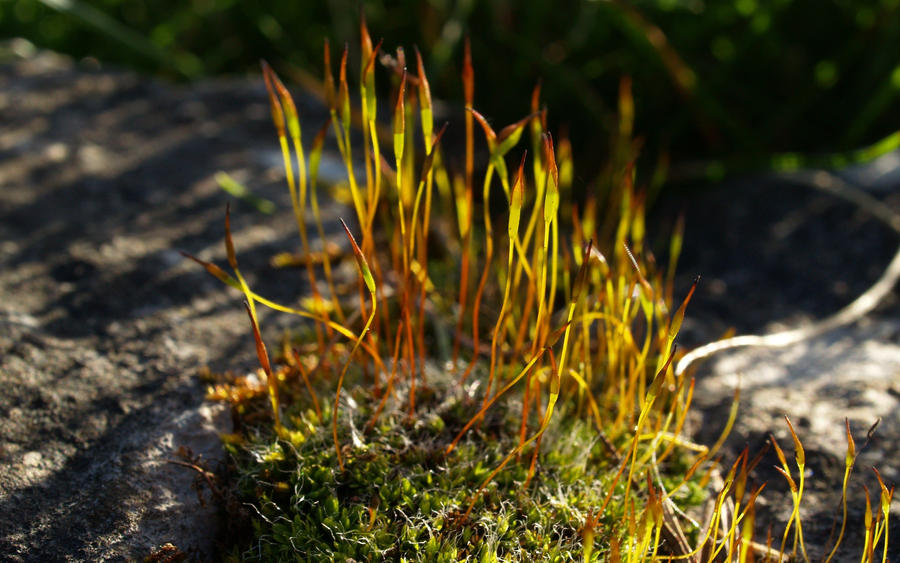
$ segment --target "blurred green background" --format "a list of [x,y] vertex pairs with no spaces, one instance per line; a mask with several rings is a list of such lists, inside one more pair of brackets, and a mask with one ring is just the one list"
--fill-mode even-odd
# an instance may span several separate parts
[[[635,133],[646,137],[645,155],[671,154],[674,172],[684,163],[717,159],[726,164],[704,170],[765,167],[772,154],[793,151],[809,155],[847,151],[881,140],[900,128],[900,0],[641,0],[633,2],[573,0],[521,2],[510,0],[403,0],[395,2],[363,1],[373,39],[384,37],[386,50],[417,45],[424,52],[434,95],[451,101],[460,97],[459,69],[464,36],[471,37],[476,74],[476,105],[500,127],[528,113],[531,88],[539,77],[543,80],[543,98],[550,109],[551,126],[568,126],[580,165],[597,162],[615,128],[618,84],[622,76],[632,76],[636,116]],[[320,77],[322,42],[327,36],[336,46],[347,40],[355,56],[360,2],[347,0],[242,2],[231,0],[0,0],[0,36],[25,38],[37,45],[82,58],[87,57],[183,81],[224,74],[258,74],[258,60],[263,57],[284,73],[298,68]]]

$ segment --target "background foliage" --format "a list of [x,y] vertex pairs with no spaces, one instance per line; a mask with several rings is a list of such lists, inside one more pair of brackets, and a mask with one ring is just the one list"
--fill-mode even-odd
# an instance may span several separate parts
[[[845,151],[872,143],[896,130],[900,115],[900,2],[893,0],[740,0],[734,2],[679,0],[516,2],[512,0],[403,0],[398,2],[362,1],[375,38],[390,38],[384,48],[418,45],[427,58],[426,67],[436,92],[462,96],[458,78],[463,36],[471,36],[477,78],[476,107],[484,108],[498,125],[508,123],[528,112],[527,106],[506,103],[511,89],[521,89],[523,102],[539,76],[543,81],[543,97],[550,109],[550,123],[569,127],[580,164],[589,164],[595,151],[602,151],[615,124],[616,89],[622,75],[634,77],[636,133],[648,137],[647,155],[670,152],[676,165],[686,159],[735,156],[753,160],[781,150],[811,153]],[[258,73],[258,59],[265,58],[283,72],[297,67],[317,77],[321,75],[321,45],[326,36],[336,43],[349,38],[353,52],[360,2],[353,0],[240,2],[235,0],[5,0],[0,3],[0,37],[25,37],[39,46],[181,79],[229,73]]]

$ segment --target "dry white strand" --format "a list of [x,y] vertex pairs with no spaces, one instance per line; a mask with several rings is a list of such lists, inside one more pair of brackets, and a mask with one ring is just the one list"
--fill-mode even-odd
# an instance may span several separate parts
[[[834,314],[808,326],[767,335],[742,335],[710,343],[695,349],[681,358],[676,367],[675,373],[680,376],[695,362],[725,350],[743,347],[785,347],[814,337],[859,320],[869,313],[889,294],[900,279],[900,247],[880,278],[866,291],[845,307]],[[855,204],[900,234],[900,215],[874,197],[827,171],[815,171],[785,174],[780,177],[832,194]]]

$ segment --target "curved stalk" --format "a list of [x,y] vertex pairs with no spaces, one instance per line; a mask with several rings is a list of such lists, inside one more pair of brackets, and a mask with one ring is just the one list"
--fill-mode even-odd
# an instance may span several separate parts
[[351,243],[360,273],[369,292],[371,303],[371,310],[363,328],[356,340],[339,375],[332,412],[332,432],[339,465],[343,472],[344,466],[337,431],[337,420],[339,401],[343,382],[353,356],[368,332],[376,313],[377,305],[375,283],[368,265],[362,252],[345,222],[340,219],[342,225]]

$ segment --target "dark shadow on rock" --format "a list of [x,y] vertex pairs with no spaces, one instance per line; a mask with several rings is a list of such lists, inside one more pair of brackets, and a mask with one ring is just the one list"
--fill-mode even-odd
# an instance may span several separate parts
[[[713,190],[677,200],[662,201],[657,225],[672,225],[671,216],[684,211],[686,228],[676,290],[676,300],[685,293],[696,275],[703,277],[689,308],[685,326],[680,338],[683,345],[691,347],[719,337],[729,328],[735,328],[738,334],[757,334],[767,332],[774,325],[824,318],[851,302],[878,279],[900,245],[900,237],[881,223],[851,203],[781,177],[761,176],[731,181]],[[895,208],[900,208],[895,198],[876,195]]]

